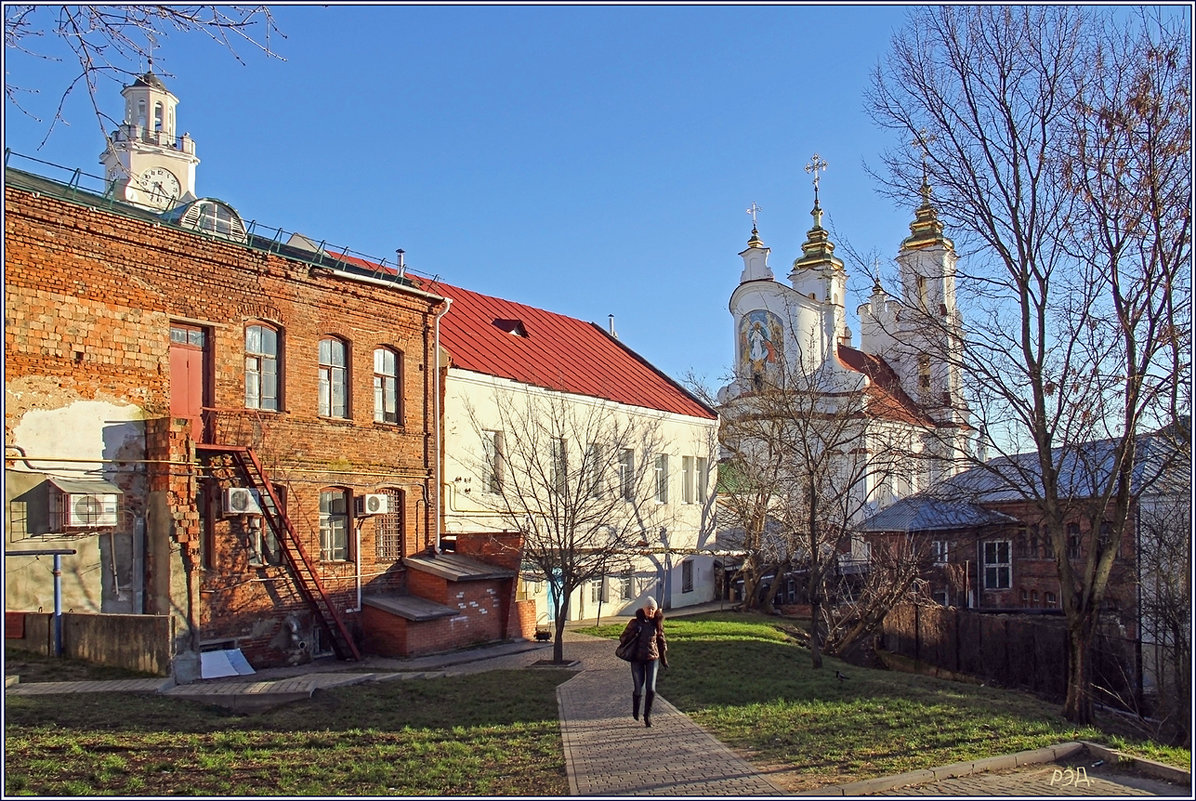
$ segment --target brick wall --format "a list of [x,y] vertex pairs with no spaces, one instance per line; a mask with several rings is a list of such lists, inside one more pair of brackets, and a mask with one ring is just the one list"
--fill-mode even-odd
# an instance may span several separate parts
[[[199,640],[236,640],[259,667],[280,659],[276,644],[286,621],[307,611],[286,568],[251,565],[251,532],[236,519],[222,517],[216,503],[206,510],[195,503],[206,474],[178,467],[192,458],[188,443],[203,436],[184,420],[170,418],[170,331],[172,320],[198,326],[208,335],[209,355],[205,375],[217,442],[254,447],[271,479],[286,488],[286,508],[306,553],[320,560],[320,489],[340,486],[355,495],[393,488],[405,491],[401,554],[412,554],[434,539],[432,510],[439,501],[433,467],[433,324],[438,300],[400,289],[346,278],[268,253],[10,187],[5,189],[5,267],[6,437],[10,437],[27,410],[64,407],[82,399],[134,404],[153,422],[146,433],[149,457],[177,463],[151,476],[151,491],[167,492],[175,559],[161,553],[146,554],[153,570],[198,571]],[[280,330],[280,411],[245,410],[245,327],[260,322]],[[330,420],[317,415],[318,340],[332,336],[348,341],[349,420]],[[373,350],[381,346],[401,352],[403,415],[400,425],[374,423]],[[404,575],[397,558],[376,553],[375,521],[365,520],[360,530],[361,581],[401,588]],[[356,607],[357,563],[351,560],[320,564],[318,571],[341,611]],[[187,608],[177,598],[150,600],[151,605]],[[159,581],[173,593],[185,582]],[[359,531],[350,518],[351,548]],[[209,497],[218,497],[220,486],[209,486]],[[45,453],[53,454],[56,443],[46,442]]]

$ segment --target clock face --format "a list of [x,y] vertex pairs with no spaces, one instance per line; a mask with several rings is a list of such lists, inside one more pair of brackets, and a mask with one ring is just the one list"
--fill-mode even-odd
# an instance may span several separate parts
[[147,204],[155,207],[164,209],[174,204],[178,200],[181,193],[181,184],[174,174],[164,167],[153,167],[148,169],[139,176],[137,181],[138,187],[146,198]]

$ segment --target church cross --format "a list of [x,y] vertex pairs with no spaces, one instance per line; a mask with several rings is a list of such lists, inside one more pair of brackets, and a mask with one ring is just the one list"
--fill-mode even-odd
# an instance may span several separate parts
[[757,226],[757,213],[763,210],[753,201],[750,207],[745,212],[751,215],[753,222],[753,231],[755,231]]
[[922,153],[922,163],[923,183],[922,192],[925,203],[929,203],[928,166],[929,144],[937,142],[937,137],[928,133],[925,127],[919,129],[915,138],[910,144],[921,149]]
[[812,158],[811,162],[805,166],[805,172],[809,174],[813,173],[813,182],[815,197],[815,203],[818,203],[819,175],[820,171],[825,171],[828,165],[820,156],[819,154],[815,153]]

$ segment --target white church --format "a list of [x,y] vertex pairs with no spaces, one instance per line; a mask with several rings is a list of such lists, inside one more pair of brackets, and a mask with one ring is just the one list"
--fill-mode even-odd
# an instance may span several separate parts
[[[753,228],[745,250],[740,253],[744,267],[729,302],[735,340],[734,379],[717,393],[720,411],[725,418],[751,407],[752,399],[767,388],[802,387],[821,395],[822,408],[831,414],[847,397],[860,404],[859,450],[873,452],[898,445],[909,466],[881,477],[868,475],[852,491],[861,497],[850,524],[961,469],[972,431],[961,385],[959,360],[962,349],[962,319],[956,307],[955,282],[956,253],[931,202],[931,190],[924,178],[920,206],[896,257],[901,297],[890,296],[877,282],[867,303],[859,306],[860,344],[854,345],[846,316],[847,273],[822,222],[817,173],[826,166],[816,154],[807,171],[814,173],[813,224],[784,282],[777,280],[769,263],[770,250],[759,237],[752,206]],[[863,542],[852,543],[853,557],[862,559]]]

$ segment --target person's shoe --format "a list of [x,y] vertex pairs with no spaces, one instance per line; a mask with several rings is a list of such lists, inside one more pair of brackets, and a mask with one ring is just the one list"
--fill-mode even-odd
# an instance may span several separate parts
[[644,724],[647,728],[652,726],[650,716],[655,694],[654,692],[649,691],[646,695],[644,705]]
[[633,717],[637,722],[640,718],[640,709],[641,695],[637,694],[633,694]]

